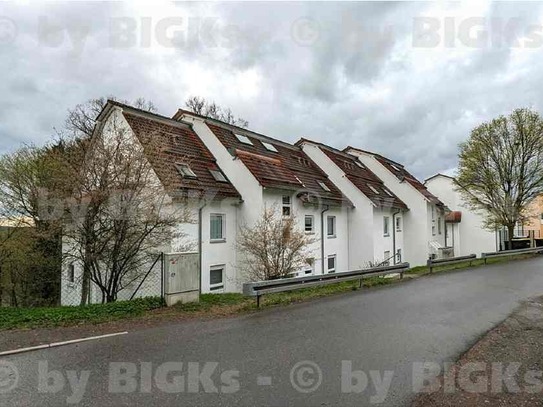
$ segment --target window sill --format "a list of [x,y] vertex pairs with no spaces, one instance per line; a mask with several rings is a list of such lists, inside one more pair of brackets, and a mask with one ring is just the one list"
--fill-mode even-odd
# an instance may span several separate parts
[[328,270],[328,274],[331,274],[336,272],[336,270]]
[[75,287],[75,283],[73,282],[68,282],[67,285],[68,288],[74,289]]
[[308,235],[313,235],[316,233],[313,231],[305,231],[305,234]]
[[224,243],[226,242],[226,239],[216,239],[214,240],[210,240],[210,242],[211,244]]
[[384,234],[383,237],[390,237],[390,234]]
[[331,235],[333,236],[327,236],[328,239],[334,239],[338,237],[335,235]]
[[223,293],[224,291],[224,286],[222,285],[215,287],[211,287],[210,285],[210,292],[215,293]]

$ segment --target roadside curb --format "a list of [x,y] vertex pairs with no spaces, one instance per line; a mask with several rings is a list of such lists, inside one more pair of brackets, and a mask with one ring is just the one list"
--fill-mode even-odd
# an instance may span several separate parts
[[58,347],[73,344],[95,340],[101,339],[128,334],[128,331],[115,333],[89,337],[53,343],[40,345],[36,346],[23,348],[12,350],[0,352],[0,357],[3,356],[13,355],[23,353],[39,350]]

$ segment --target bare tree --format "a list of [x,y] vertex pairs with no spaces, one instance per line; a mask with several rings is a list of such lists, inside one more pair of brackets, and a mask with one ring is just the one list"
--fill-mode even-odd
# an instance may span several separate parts
[[185,102],[186,108],[194,113],[221,121],[233,125],[244,128],[248,128],[249,122],[246,120],[235,116],[229,108],[222,108],[213,101],[210,102],[201,97],[195,96],[188,98]]
[[283,217],[279,210],[275,207],[265,209],[260,219],[252,227],[244,226],[240,228],[237,243],[239,252],[243,254],[240,268],[247,278],[253,281],[264,280],[269,280],[288,277],[293,273],[298,271],[308,263],[309,252],[308,247],[315,241],[296,225],[296,217]]
[[504,226],[508,229],[510,248],[515,225],[524,221],[530,215],[526,213],[527,204],[543,192],[543,120],[537,112],[527,109],[517,109],[508,116],[501,116],[489,122],[482,124],[473,130],[469,139],[460,145],[458,176],[456,180],[457,187],[470,208],[483,211],[485,218],[485,226],[491,229]]
[[72,249],[67,253],[70,258],[78,261],[88,268],[90,279],[101,291],[103,303],[117,301],[119,291],[134,287],[146,271],[145,267],[159,252],[160,247],[171,242],[175,237],[175,227],[191,220],[187,206],[174,203],[156,177],[147,155],[161,152],[159,147],[151,144],[144,146],[131,137],[129,130],[117,116],[113,116],[102,131],[97,131],[89,141],[74,190],[72,208],[76,208],[69,216],[64,235]]

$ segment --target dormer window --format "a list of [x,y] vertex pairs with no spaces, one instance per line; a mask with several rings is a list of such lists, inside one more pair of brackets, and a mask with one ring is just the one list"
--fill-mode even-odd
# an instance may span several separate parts
[[179,173],[185,178],[197,178],[196,174],[193,171],[188,164],[182,163],[176,163],[175,166]]
[[321,181],[317,181],[317,182],[322,189],[327,192],[331,192],[330,188],[323,182]]
[[241,143],[249,145],[253,145],[252,141],[247,136],[239,134],[235,134],[235,136]]
[[210,172],[215,180],[219,182],[228,182],[225,176],[221,171],[215,170],[210,170]]
[[273,152],[278,152],[278,151],[274,145],[270,143],[266,142],[262,142],[263,146],[267,149],[266,150]]
[[376,194],[379,195],[379,191],[376,188],[369,184],[366,185]]

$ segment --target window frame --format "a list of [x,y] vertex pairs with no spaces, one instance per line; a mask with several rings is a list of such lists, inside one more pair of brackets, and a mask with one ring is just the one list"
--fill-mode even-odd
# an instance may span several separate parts
[[402,230],[402,217],[397,217],[395,218],[396,222],[395,226],[396,232],[401,232]]
[[383,216],[383,236],[385,237],[389,237],[390,235],[390,216]]
[[[306,234],[314,234],[315,232],[315,216],[313,215],[305,215],[304,220],[304,230]],[[307,220],[310,219],[311,219],[311,228],[309,231],[307,228]]]
[[[225,282],[226,269],[226,265],[224,264],[219,264],[217,265],[213,265],[209,267],[209,289],[212,293],[213,292],[220,290],[224,290]],[[211,279],[211,275],[212,271],[219,271],[217,270],[221,270],[221,274],[222,278],[220,283],[216,283],[212,284]]]
[[[283,195],[282,198],[282,216],[285,217],[291,217],[292,215],[292,197],[289,195]],[[288,203],[285,203],[285,198],[288,198]],[[288,214],[285,213],[285,209],[287,209],[288,207]]]
[[301,274],[304,276],[310,275],[314,275],[315,267],[315,263],[314,258],[310,258],[312,259],[309,259],[302,269],[302,270]]
[[75,272],[76,274],[75,267],[75,263],[71,263],[68,267],[68,273],[67,280],[68,284],[72,285],[75,284]]
[[442,235],[442,230],[441,217],[439,216],[438,215],[437,222],[438,235]]
[[370,189],[373,192],[378,195],[380,195],[380,192],[372,185],[368,183],[367,185]]
[[331,192],[331,189],[322,181],[318,180],[317,182],[323,191],[324,190],[326,192]]
[[254,146],[253,142],[252,141],[248,136],[237,133],[234,133],[235,136],[238,141],[243,144],[248,145]]
[[[210,213],[209,217],[210,219],[210,235],[209,237],[210,243],[222,243],[226,242],[226,214],[222,213]],[[212,235],[212,218],[215,217],[220,217],[221,219],[221,227],[222,237],[220,238],[213,238]]]
[[[219,170],[210,169],[209,171],[213,177],[215,181],[225,183],[229,182],[228,181],[228,180],[223,172]],[[217,175],[221,178],[222,179],[218,179]]]
[[185,163],[179,163],[177,162],[174,164],[177,170],[183,178],[193,179],[197,179],[198,178],[194,171],[192,169],[189,164]]
[[391,265],[390,264],[390,259],[391,257],[390,250],[385,250],[383,256],[384,254],[383,260],[383,264],[387,266]]
[[275,146],[269,142],[263,141],[261,141],[262,144],[267,151],[278,153],[279,152]]
[[[337,220],[335,215],[330,215],[328,216],[327,217],[327,238],[336,238],[337,236]],[[332,220],[332,230],[330,230],[330,225],[329,221]],[[329,233],[332,232],[334,233]]]
[[[327,273],[335,273],[337,269],[337,254],[332,254],[327,256]],[[330,267],[330,260],[331,260],[333,259],[334,264],[332,270]]]

